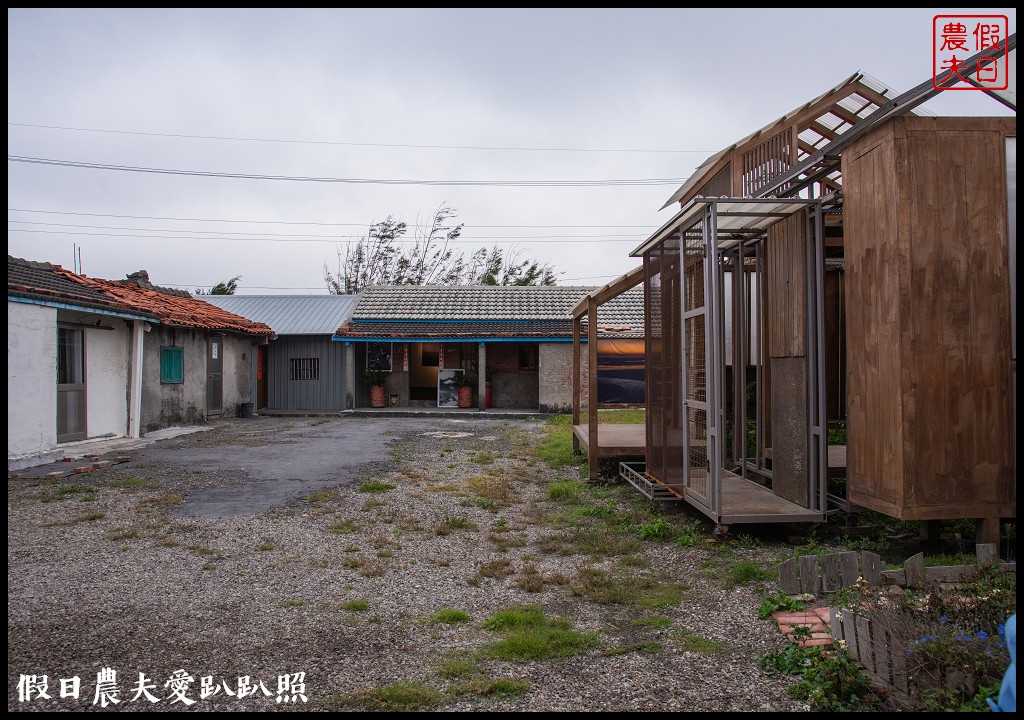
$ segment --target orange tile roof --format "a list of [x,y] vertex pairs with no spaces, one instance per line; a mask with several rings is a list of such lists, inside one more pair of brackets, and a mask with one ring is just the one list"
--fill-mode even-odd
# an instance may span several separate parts
[[272,327],[260,322],[254,322],[199,299],[195,298],[184,292],[144,286],[133,280],[115,281],[93,278],[71,272],[58,265],[53,268],[58,273],[79,284],[96,290],[128,306],[156,315],[162,324],[230,331],[256,335],[268,335],[273,333]]

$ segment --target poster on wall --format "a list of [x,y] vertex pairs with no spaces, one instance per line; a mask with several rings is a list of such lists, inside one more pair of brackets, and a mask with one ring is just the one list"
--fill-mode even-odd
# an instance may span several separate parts
[[458,379],[463,373],[463,369],[440,369],[438,372],[438,378],[437,407],[458,407],[458,396],[459,392]]
[[370,342],[366,344],[367,360],[367,369],[374,370],[381,370],[389,372],[392,370],[392,344],[389,342]]

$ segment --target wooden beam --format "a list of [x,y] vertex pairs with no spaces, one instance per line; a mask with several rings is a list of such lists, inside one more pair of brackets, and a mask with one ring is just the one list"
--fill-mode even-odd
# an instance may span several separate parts
[[[572,370],[572,425],[578,425],[580,421],[581,399],[580,395],[581,389],[581,374],[580,370],[581,354],[581,344],[580,340],[581,320],[580,316],[574,316],[573,321]],[[580,453],[579,439],[573,434],[573,454]]]
[[597,365],[598,356],[597,313],[597,303],[590,297],[588,312],[588,433],[589,440],[588,455],[589,478],[593,481],[598,480],[598,450],[599,443],[598,432],[598,408]]

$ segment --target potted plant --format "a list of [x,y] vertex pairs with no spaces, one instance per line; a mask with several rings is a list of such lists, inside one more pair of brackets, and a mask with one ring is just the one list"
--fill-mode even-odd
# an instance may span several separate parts
[[371,407],[378,408],[382,408],[386,406],[384,385],[389,372],[384,370],[374,370],[368,369],[363,372],[364,380],[370,388]]
[[464,372],[456,376],[456,384],[458,388],[458,408],[468,408],[472,406],[472,391],[475,380],[474,376],[467,372]]

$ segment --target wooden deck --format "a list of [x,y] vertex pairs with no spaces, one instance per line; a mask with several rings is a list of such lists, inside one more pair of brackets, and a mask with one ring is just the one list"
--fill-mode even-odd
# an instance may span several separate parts
[[720,512],[714,512],[693,492],[687,492],[682,488],[667,485],[648,475],[642,470],[643,464],[622,463],[619,475],[651,500],[667,500],[684,499],[719,525],[788,522],[824,522],[824,513],[809,509],[776,495],[769,489],[729,471],[723,471],[720,476],[721,498]]
[[[645,456],[646,444],[646,426],[642,424],[611,424],[599,423],[597,437],[597,453],[598,457],[609,456]],[[588,425],[573,425],[573,433],[579,441],[581,449],[585,454],[589,454],[591,444]]]

